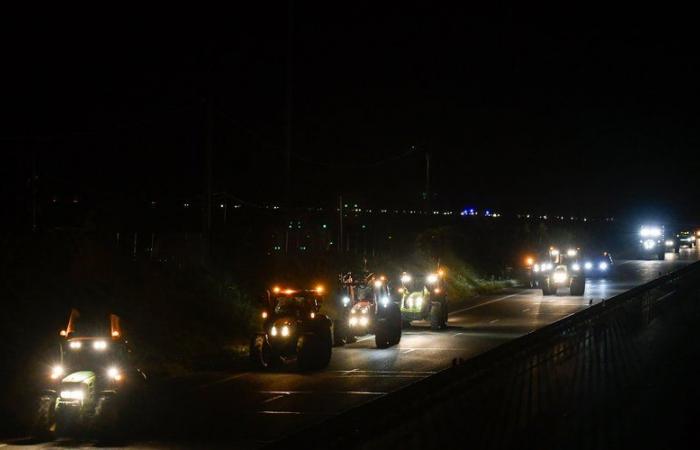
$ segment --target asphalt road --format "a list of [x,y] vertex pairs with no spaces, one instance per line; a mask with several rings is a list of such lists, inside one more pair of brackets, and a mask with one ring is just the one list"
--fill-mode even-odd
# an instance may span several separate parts
[[[541,291],[532,289],[516,290],[505,295],[477,298],[450,314],[447,331],[431,332],[427,324],[416,323],[404,332],[400,345],[387,349],[375,349],[373,337],[363,338],[353,344],[334,349],[330,366],[324,371],[308,374],[295,373],[294,368],[271,373],[247,371],[224,373],[203,373],[169,382],[157,388],[151,400],[155,406],[142,421],[141,428],[148,430],[145,434],[136,434],[128,445],[132,448],[214,448],[219,441],[222,448],[257,448],[265,443],[391,392],[450,366],[455,358],[466,359],[588,307],[592,303],[599,302],[697,260],[698,252],[683,250],[680,255],[667,254],[665,261],[618,261],[609,277],[587,280],[585,296],[579,297],[571,296],[564,290],[555,296],[543,297]],[[0,448],[90,448],[96,442],[59,441],[41,444],[14,438],[0,443]]]

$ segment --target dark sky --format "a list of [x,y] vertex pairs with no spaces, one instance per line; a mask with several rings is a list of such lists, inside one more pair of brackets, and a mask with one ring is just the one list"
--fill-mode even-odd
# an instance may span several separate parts
[[[501,6],[485,10],[420,2],[364,5],[296,2],[293,12],[291,84],[287,83],[288,13],[283,1],[236,9],[213,18],[196,15],[140,21],[104,16],[88,21],[72,16],[40,20],[30,14],[6,18],[2,45],[5,79],[1,89],[6,119],[0,128],[0,142],[10,162],[2,173],[22,188],[31,152],[37,152],[43,192],[140,199],[191,196],[201,193],[206,98],[212,100],[215,153],[215,188],[258,203],[283,199],[286,88],[291,85],[294,198],[298,204],[330,204],[338,193],[364,202],[410,204],[423,190],[424,153],[432,154],[433,189],[439,201],[450,206],[474,205],[518,212],[532,209],[565,214],[620,214],[644,210],[696,216],[699,131],[697,35],[690,11],[673,10],[547,9]],[[392,157],[406,153],[414,145],[417,151],[397,160]]]

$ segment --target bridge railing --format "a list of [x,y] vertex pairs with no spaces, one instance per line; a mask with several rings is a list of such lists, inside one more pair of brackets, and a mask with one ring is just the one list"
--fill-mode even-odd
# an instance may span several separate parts
[[[455,360],[452,367],[360,407],[349,410],[322,423],[276,442],[271,447],[283,447],[303,443],[305,448],[385,448],[399,444],[401,448],[452,448],[459,441],[472,448],[554,448],[574,432],[581,438],[576,440],[578,448],[595,448],[599,433],[593,432],[602,420],[610,430],[611,420],[627,420],[611,414],[600,415],[601,405],[607,408],[624,400],[645,369],[645,361],[656,356],[648,352],[647,338],[656,319],[664,315],[683,314],[684,308],[695,308],[698,303],[697,293],[700,286],[700,263],[695,263],[604,301],[465,361]],[[619,449],[612,436],[606,440],[606,447]],[[611,424],[623,428],[627,423]]]

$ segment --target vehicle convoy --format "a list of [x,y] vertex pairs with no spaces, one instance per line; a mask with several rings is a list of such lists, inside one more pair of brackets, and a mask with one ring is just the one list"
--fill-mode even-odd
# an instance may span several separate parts
[[401,286],[398,291],[401,295],[401,318],[404,326],[409,326],[413,320],[429,320],[432,331],[447,328],[448,306],[446,291],[444,269],[439,268],[436,272],[427,274],[425,278],[415,279],[408,273],[403,272],[400,278]]
[[123,337],[119,317],[113,314],[109,315],[109,327],[97,327],[90,333],[81,333],[76,327],[80,312],[72,310],[67,327],[60,332],[60,360],[52,366],[49,376],[50,383],[39,398],[34,424],[34,435],[44,438],[83,434],[93,435],[102,438],[116,437],[124,428],[127,416],[133,418],[135,411],[126,409],[143,397],[136,392],[145,385],[146,377],[133,363],[131,351]]
[[564,253],[555,247],[550,247],[549,251],[537,262],[532,267],[532,275],[533,283],[536,287],[540,288],[545,296],[556,294],[558,289],[564,287],[570,289],[570,294],[574,296],[584,296],[586,275],[584,268],[579,259],[579,249],[575,248],[568,248]]
[[300,370],[316,370],[326,367],[330,361],[332,349],[332,322],[327,316],[319,313],[322,302],[323,287],[319,286],[314,289],[305,290],[275,287],[266,293],[261,316],[263,320],[262,329],[251,337],[249,354],[252,363],[260,368],[276,368],[284,363],[296,361]]
[[612,272],[614,265],[614,260],[609,252],[596,253],[598,254],[587,255],[583,260],[583,268],[587,277],[598,277],[607,276]]
[[664,239],[664,229],[662,226],[652,225],[645,225],[640,228],[639,235],[639,254],[642,259],[648,259],[657,258],[661,260],[665,259],[666,244],[666,239]]
[[400,343],[402,328],[401,311],[399,305],[392,300],[389,282],[385,276],[377,276],[371,272],[358,275],[347,273],[340,275],[339,280],[344,313],[336,326],[339,330],[336,334],[340,341],[335,343],[352,342],[356,337],[374,333],[376,346],[381,349]]

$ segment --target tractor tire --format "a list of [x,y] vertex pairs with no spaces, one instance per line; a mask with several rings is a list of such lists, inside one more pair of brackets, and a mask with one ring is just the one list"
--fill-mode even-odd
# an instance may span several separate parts
[[570,295],[575,296],[583,296],[585,292],[585,278],[577,277],[572,281],[570,288]]
[[56,424],[55,409],[56,399],[55,395],[46,394],[41,396],[37,402],[36,410],[32,425],[32,433],[35,438],[42,441],[49,441],[54,439],[56,428]]
[[660,261],[664,261],[665,259],[665,251],[660,251],[657,256]]
[[106,395],[98,399],[97,405],[95,411],[95,437],[100,441],[100,445],[104,445],[115,446],[119,445],[122,438],[121,414],[122,406],[115,395]]
[[333,346],[336,347],[343,346],[348,343],[348,339],[349,331],[346,325],[347,321],[345,320],[336,320],[333,324],[332,332],[333,338]]
[[330,361],[332,350],[332,341],[330,329],[304,334],[300,340],[298,347],[297,361],[300,371],[308,371],[319,370],[327,367]]
[[279,356],[274,354],[269,344],[266,340],[264,335],[256,335],[251,338],[249,350],[249,359],[253,366],[259,369],[270,369],[278,367],[281,363]]
[[392,333],[390,327],[391,329],[391,324],[387,317],[380,322],[378,322],[376,327],[375,334],[375,343],[377,348],[382,349],[387,348],[391,345],[390,342],[390,338]]
[[439,330],[443,328],[443,315],[442,310],[443,308],[441,302],[434,302],[431,304],[430,317],[430,322],[431,330]]
[[556,292],[556,288],[552,288],[548,280],[544,280],[539,284],[541,284],[541,288],[542,290],[543,296],[547,296],[554,295]]

